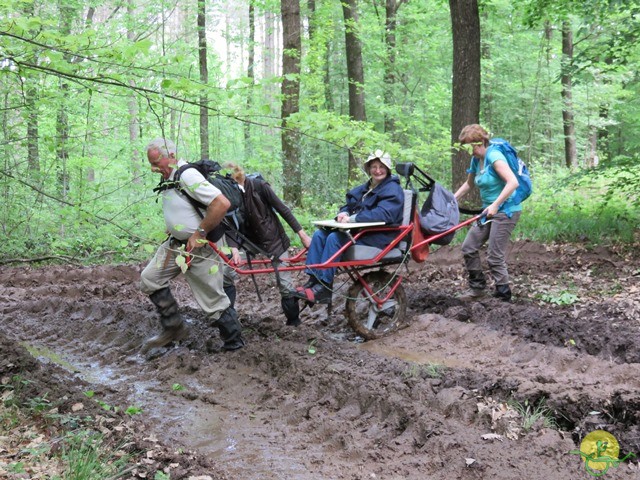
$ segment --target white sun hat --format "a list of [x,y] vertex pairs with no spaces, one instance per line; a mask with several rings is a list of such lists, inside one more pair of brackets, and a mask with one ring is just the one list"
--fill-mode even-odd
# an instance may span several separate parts
[[370,162],[374,160],[378,160],[386,166],[390,174],[392,171],[392,161],[390,156],[388,153],[378,149],[369,156],[363,165],[363,169],[368,176],[369,174],[369,166]]

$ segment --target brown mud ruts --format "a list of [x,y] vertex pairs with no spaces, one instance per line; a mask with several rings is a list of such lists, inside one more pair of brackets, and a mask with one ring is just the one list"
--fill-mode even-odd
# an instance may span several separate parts
[[[570,454],[590,430],[605,429],[618,439],[622,453],[640,453],[640,272],[639,256],[605,249],[592,251],[572,246],[545,246],[526,242],[515,244],[509,256],[514,302],[507,303],[488,297],[477,302],[460,302],[454,295],[466,288],[461,258],[455,247],[441,247],[422,265],[411,265],[398,294],[406,296],[407,312],[387,311],[393,324],[389,334],[363,343],[357,327],[369,313],[359,312],[355,300],[345,311],[345,298],[358,298],[356,288],[336,282],[331,315],[323,305],[304,310],[298,328],[287,327],[280,308],[280,297],[271,275],[257,277],[264,303],[259,303],[250,279],[239,279],[237,304],[247,346],[237,352],[211,353],[208,346],[219,334],[203,317],[184,282],[178,281],[171,287],[190,330],[190,336],[149,362],[138,353],[143,341],[158,328],[153,306],[137,289],[141,266],[5,268],[0,272],[0,376],[37,371],[39,390],[49,390],[49,399],[68,403],[88,389],[111,405],[140,407],[140,446],[151,436],[166,447],[167,461],[182,464],[183,479],[190,475],[251,479],[424,479],[428,478],[497,479],[587,479],[580,456]],[[502,424],[495,414],[510,401],[525,405],[546,404],[558,428],[551,429],[538,422],[527,432]],[[633,459],[607,471],[606,479],[640,479],[640,471]],[[382,288],[387,280],[384,273],[375,273]]]

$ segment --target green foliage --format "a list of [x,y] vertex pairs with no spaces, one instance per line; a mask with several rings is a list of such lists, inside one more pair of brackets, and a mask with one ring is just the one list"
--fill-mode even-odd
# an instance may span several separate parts
[[508,403],[521,415],[522,427],[525,432],[529,432],[536,423],[541,422],[543,427],[557,429],[557,424],[554,419],[550,408],[545,403],[545,399],[541,398],[536,404],[529,403],[528,399],[521,403],[515,400]]
[[562,306],[570,305],[576,303],[579,299],[579,297],[573,293],[566,291],[562,291],[557,294],[553,293],[544,293],[539,295],[539,297],[542,301],[546,303],[550,303]]
[[125,470],[129,457],[118,452],[117,448],[105,444],[104,439],[101,435],[91,431],[82,430],[67,435],[64,439],[61,456],[66,465],[63,477],[67,480],[102,480],[106,478],[118,478]]
[[425,376],[429,378],[441,378],[443,375],[445,369],[444,365],[431,362],[426,363],[428,364],[411,364],[406,370],[402,372],[402,376],[407,379],[410,378],[421,377]]
[[[0,5],[0,87],[5,99],[0,117],[3,160],[0,166],[0,227],[4,236],[0,251],[0,260],[41,259],[68,263],[142,261],[148,258],[165,235],[160,206],[151,190],[159,178],[150,172],[143,149],[150,139],[161,135],[178,139],[179,156],[192,161],[200,156],[198,121],[201,95],[208,96],[211,159],[242,164],[247,172],[260,171],[280,194],[283,186],[280,106],[278,67],[258,72],[250,80],[244,64],[248,44],[242,18],[226,18],[226,59],[209,48],[209,85],[200,84],[194,24],[184,24],[179,35],[166,29],[148,30],[149,18],[156,24],[173,21],[173,10],[164,20],[157,16],[156,4],[140,4],[133,13],[117,7],[108,19],[87,25],[77,2],[54,3],[5,0]],[[610,242],[632,242],[636,233],[639,182],[633,168],[640,158],[639,83],[636,73],[640,57],[638,2],[509,1],[480,2],[482,45],[482,122],[497,134],[511,140],[534,170],[537,197],[528,201],[517,235],[543,241],[574,241],[597,243],[602,235]],[[303,211],[296,213],[311,232],[311,220],[332,215],[345,197],[349,148],[360,161],[371,149],[388,149],[395,161],[413,161],[444,185],[451,186],[451,57],[450,19],[445,2],[415,2],[398,4],[394,49],[389,49],[385,13],[377,4],[360,4],[359,19],[365,75],[366,123],[349,120],[342,7],[335,3],[315,4],[302,58],[300,113],[287,120],[300,134]],[[595,133],[600,167],[569,176],[558,168],[564,164],[563,102],[560,94],[561,22],[567,20],[574,26],[573,103],[578,157],[586,157]],[[278,2],[260,2],[255,14],[280,14]],[[186,3],[179,8],[188,19],[196,7]],[[213,5],[211,15],[219,15],[227,5]],[[66,141],[62,135],[60,120],[65,119]],[[218,39],[218,26],[210,26],[212,36]],[[38,158],[29,158],[36,146]]]
[[125,410],[125,414],[130,415],[130,416],[137,415],[142,413],[142,408],[138,406],[130,406]]
[[638,199],[638,189],[633,194],[628,188],[617,188],[611,186],[629,181],[625,171],[612,166],[607,169],[608,174],[605,178],[599,171],[584,171],[574,175],[560,168],[535,169],[535,190],[533,196],[522,205],[524,211],[516,231],[519,236],[543,242],[575,242],[591,244],[633,243],[640,221],[640,214],[634,204]]

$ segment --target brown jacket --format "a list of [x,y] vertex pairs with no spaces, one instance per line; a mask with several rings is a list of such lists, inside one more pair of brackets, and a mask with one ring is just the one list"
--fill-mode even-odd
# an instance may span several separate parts
[[275,212],[277,212],[297,234],[303,228],[291,211],[275,193],[267,181],[256,178],[246,177],[244,185],[245,193],[246,229],[248,238],[270,254],[278,257],[290,247],[290,240],[286,234],[283,226]]

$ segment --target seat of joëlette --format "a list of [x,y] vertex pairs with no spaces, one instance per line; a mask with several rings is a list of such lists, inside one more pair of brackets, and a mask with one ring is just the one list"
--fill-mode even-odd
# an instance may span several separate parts
[[[353,245],[343,253],[341,261],[348,261],[369,260],[375,258],[384,249],[362,245]],[[413,201],[413,190],[404,189],[404,200],[403,217],[402,226],[409,225],[412,219]],[[407,242],[403,240],[399,245],[391,250],[380,260],[386,262],[401,261],[404,257],[409,246]]]

